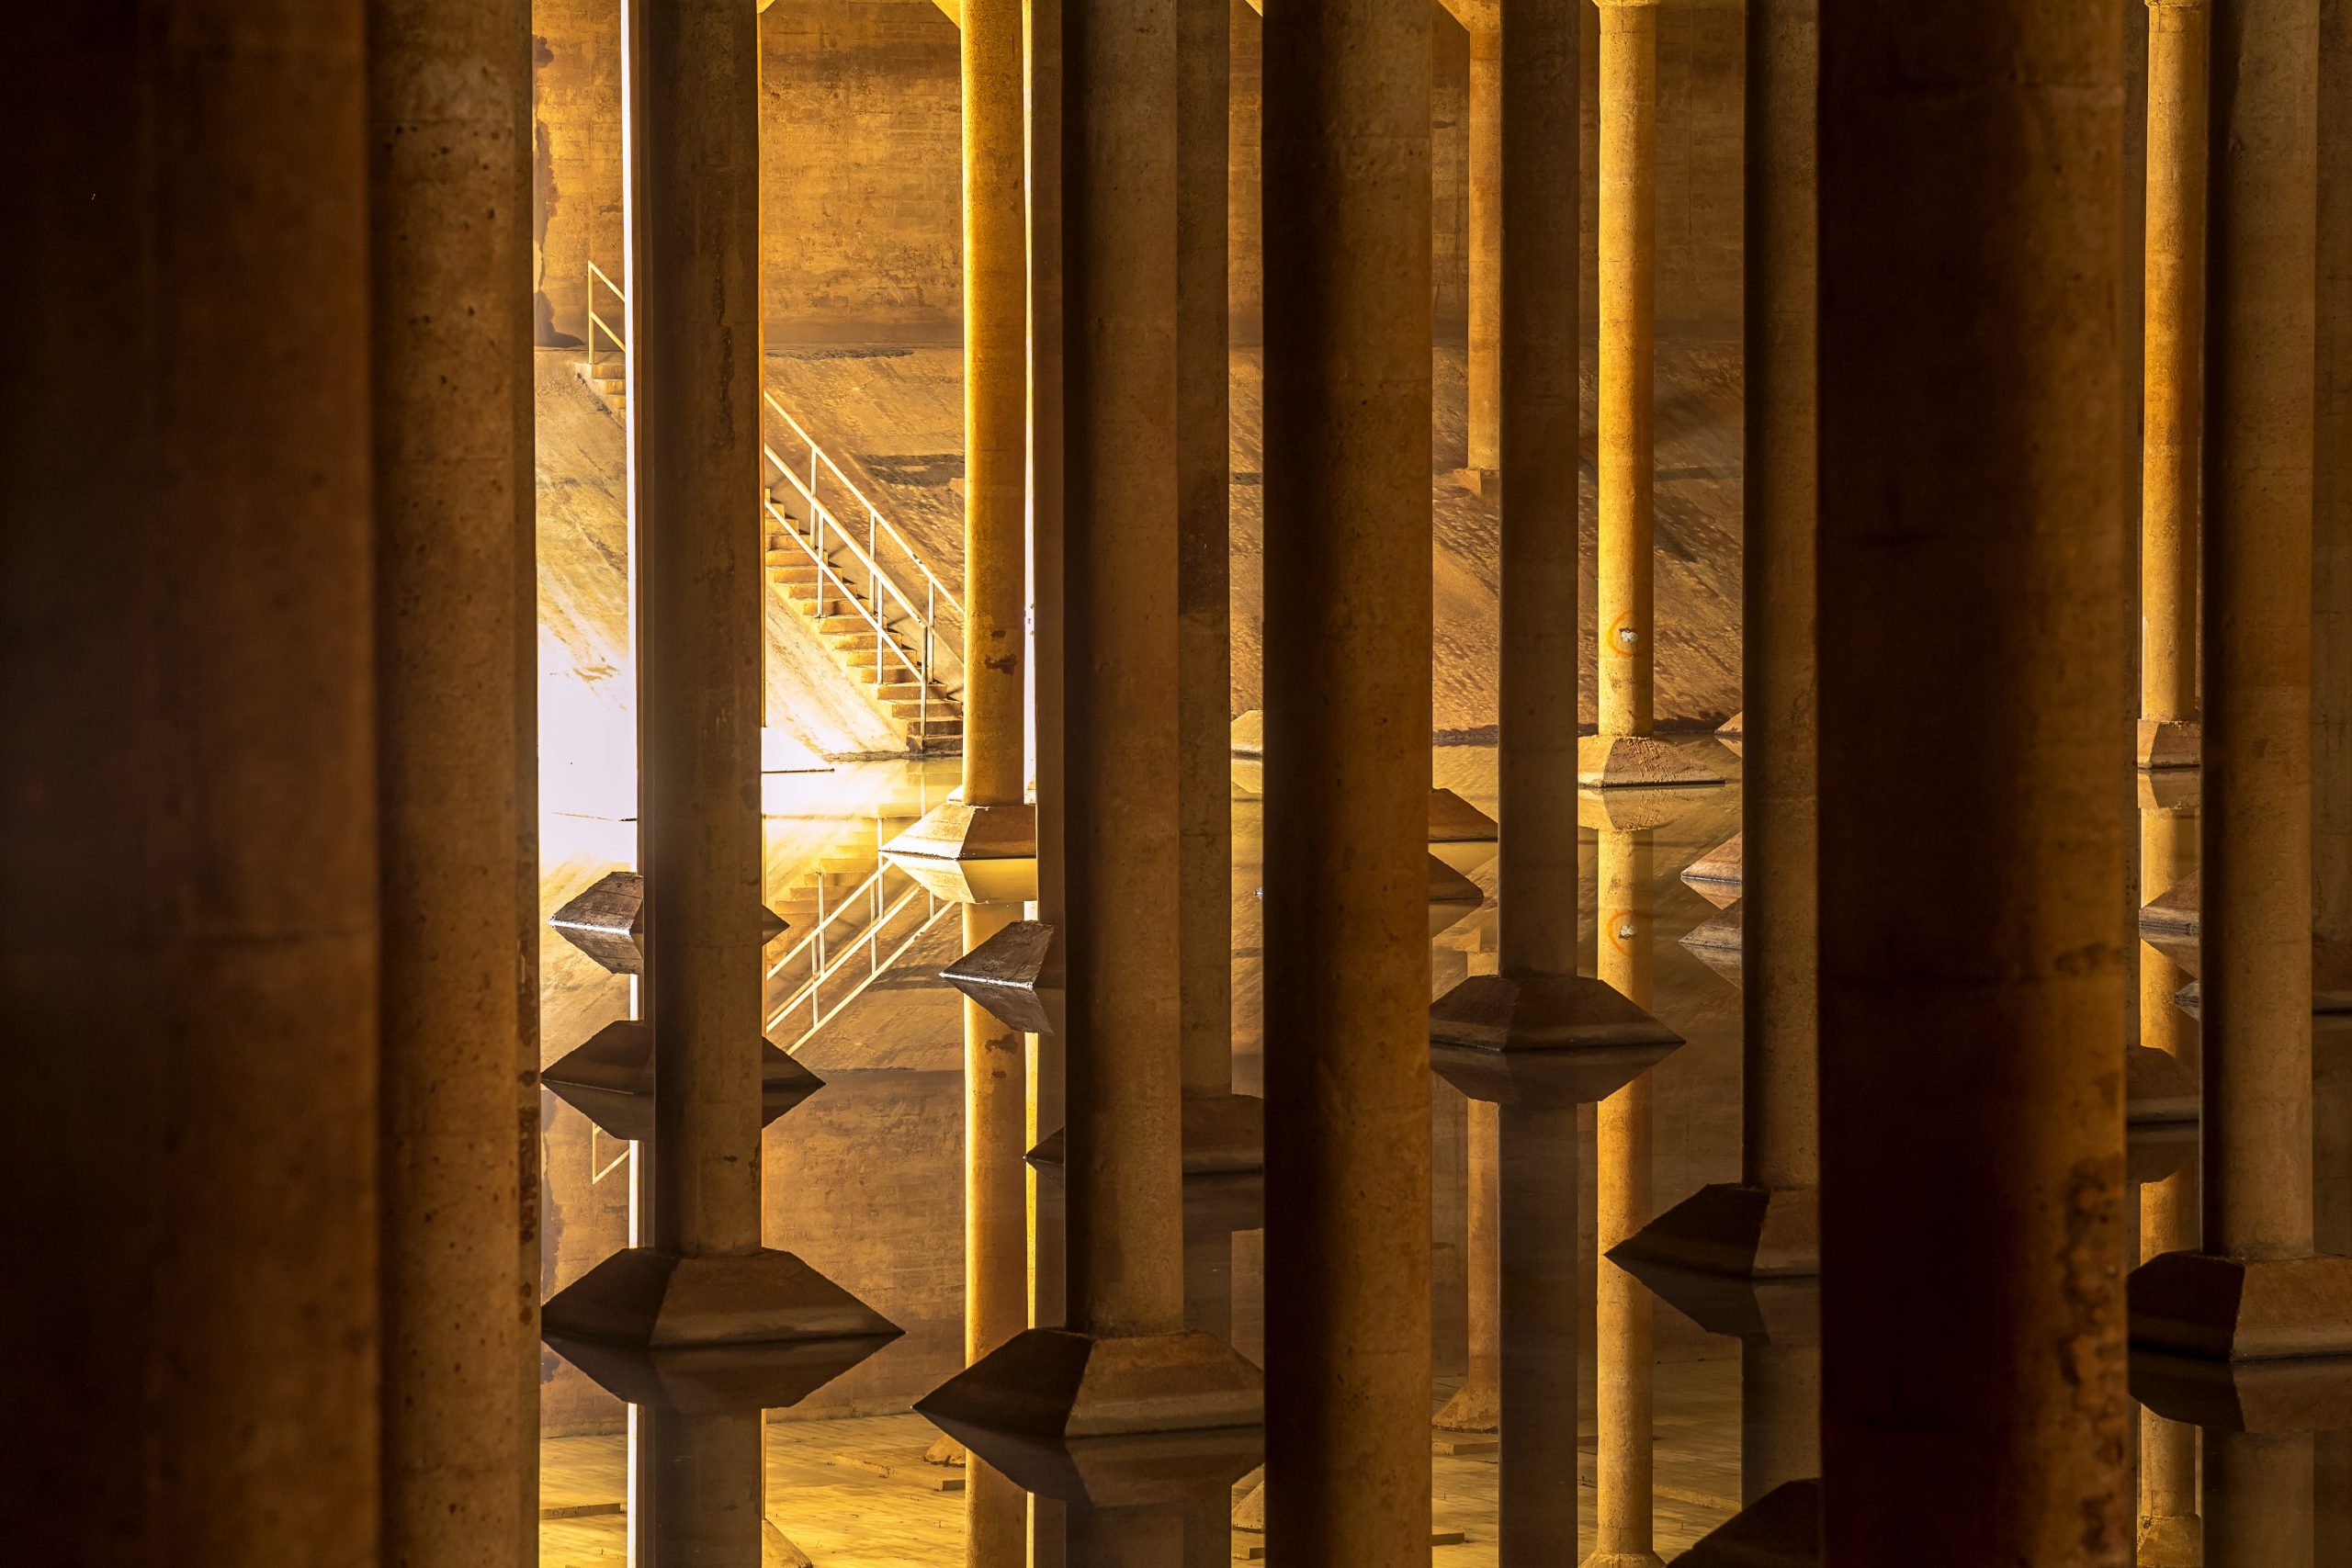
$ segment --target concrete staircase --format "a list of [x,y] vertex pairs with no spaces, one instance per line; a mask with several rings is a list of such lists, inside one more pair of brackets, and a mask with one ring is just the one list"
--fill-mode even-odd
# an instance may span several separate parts
[[[960,700],[960,606],[906,540],[770,393],[763,396],[763,420],[796,454],[790,467],[774,446],[763,444],[771,479],[761,498],[767,581],[831,655],[831,663],[855,685],[910,753],[929,755],[959,753],[964,728]],[[616,418],[625,417],[628,404],[627,354],[611,350],[571,365],[576,375]],[[830,476],[831,486],[865,525],[848,528],[819,489]]]

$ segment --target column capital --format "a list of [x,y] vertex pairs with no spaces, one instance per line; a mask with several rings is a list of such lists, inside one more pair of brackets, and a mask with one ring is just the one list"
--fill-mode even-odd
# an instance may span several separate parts
[[2151,12],[2205,10],[2208,6],[2208,0],[2144,0]]

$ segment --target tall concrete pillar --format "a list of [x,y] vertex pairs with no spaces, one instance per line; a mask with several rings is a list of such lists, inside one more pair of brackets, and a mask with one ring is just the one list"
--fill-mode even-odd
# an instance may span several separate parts
[[1465,1371],[1463,1383],[1436,1415],[1435,1426],[1448,1431],[1470,1433],[1491,1432],[1498,1426],[1501,1382],[1501,1305],[1499,1106],[1473,1100],[1467,1105],[1464,1164],[1467,1181],[1465,1200]]
[[2204,289],[2208,28],[2207,0],[2148,0],[2143,415],[2140,575],[2141,712],[2137,753],[2141,767],[2194,766],[2198,761],[2198,552]]
[[43,62],[44,85],[0,108],[9,136],[41,152],[12,185],[18,219],[0,272],[29,310],[7,362],[0,590],[7,657],[0,963],[17,1047],[0,1151],[25,1261],[5,1312],[10,1334],[40,1348],[11,1373],[7,1550],[22,1561],[217,1567],[275,1561],[372,1564],[379,1555],[379,906],[369,479],[368,109],[361,5],[196,0],[140,28],[101,7],[47,9],[20,17],[20,44]]
[[2234,1360],[2352,1349],[2352,1330],[2337,1306],[2352,1285],[2352,1260],[2313,1256],[2312,610],[2315,363],[2317,0],[2213,0],[2204,476],[2204,710],[2200,926],[2202,1221],[2199,1250],[2152,1259],[2132,1280],[2132,1330],[2135,1343]]
[[[1821,15],[1819,334],[1818,733],[1820,842],[1822,1256],[1869,1261],[1822,1276],[1824,1559],[1956,1568],[2003,1561],[2125,1564],[2132,1553],[2122,1328],[2123,1092],[2118,1059],[2126,987],[2112,890],[2124,886],[2125,818],[2112,784],[2115,697],[2126,685],[2122,576],[2124,395],[2118,325],[2123,31],[2104,8],[1935,0],[1894,10],[1856,0],[1826,0]],[[1971,1193],[1924,1226],[1909,1193]],[[1948,678],[1958,648],[1973,650],[1968,680]]]
[[1698,784],[1721,782],[1714,775],[1653,738],[1655,652],[1653,505],[1655,447],[1655,175],[1657,0],[1600,0],[1598,493],[1598,732],[1579,746],[1579,780],[1588,786]]
[[2313,1436],[2309,1433],[2256,1433],[2208,1430],[2205,1456],[2203,1557],[2204,1568],[2267,1568],[2273,1564],[2297,1567],[2314,1561]]
[[1179,940],[1167,919],[1179,881],[1178,742],[1177,187],[1178,13],[1176,0],[1068,0],[1062,9],[1064,486],[1061,603],[1066,644],[1086,656],[1064,661],[1059,686],[1069,746],[1061,760],[1066,939],[1065,1134],[1068,1327],[1026,1329],[922,1400],[917,1407],[979,1452],[1008,1436],[1032,1440],[1254,1424],[1261,1399],[1256,1371],[1215,1337],[1183,1331]]
[[[657,1473],[673,1461],[660,1441],[684,1360],[723,1348],[735,1366],[718,1402],[731,1413],[791,1403],[808,1390],[808,1368],[828,1359],[834,1372],[872,1353],[896,1328],[791,1254],[763,1246],[760,841],[757,785],[763,541],[758,523],[757,13],[722,0],[630,4],[622,16],[628,80],[630,509],[639,737],[639,853],[645,879],[639,1001],[654,1050],[650,1188],[635,1246],[606,1259],[545,1304],[542,1321],[548,1338],[611,1391],[650,1408],[640,1428],[639,1470]],[[760,1537],[756,1500],[706,1521],[652,1491],[630,1518],[633,1547],[654,1554],[756,1562]],[[729,1474],[757,1476],[757,1420],[736,1424],[751,1459],[730,1459]]]
[[1187,1171],[1235,1171],[1262,1168],[1262,1104],[1233,1093],[1233,925],[1230,593],[1231,588],[1228,238],[1231,50],[1229,0],[1177,0],[1178,42],[1176,268],[1177,671],[1179,750],[1175,780],[1182,825],[1177,914],[1180,942],[1182,1115]]
[[1709,1186],[1675,1206],[1625,1245],[1624,1255],[1707,1271],[1768,1279],[1818,1270],[1817,964],[1815,526],[1815,523],[1816,102],[1819,70],[1819,0],[1750,0],[1747,17],[1746,446],[1742,657],[1746,711],[1741,903],[1742,1170],[1739,1182]]
[[[967,998],[962,1002],[965,1045],[964,1101],[965,1178],[964,1294],[966,1362],[972,1365],[1029,1325],[1031,1301],[1029,1168],[1023,1157],[1029,1147],[1030,1084],[1023,1035]],[[975,1568],[1007,1568],[1024,1561],[1026,1506],[1020,1489],[978,1458],[966,1456],[966,1561]],[[962,914],[967,952],[1001,931],[1017,908],[1001,905],[965,905]]]
[[2314,445],[2313,673],[2314,821],[2313,916],[2315,987],[2327,992],[2352,992],[2352,8],[2340,0],[2323,0],[2319,10],[2317,390]]
[[[1331,0],[1273,9],[1264,21],[1266,790],[1266,1035],[1285,1044],[1266,1062],[1268,1553],[1293,1567],[1384,1568],[1424,1560],[1430,1506],[1429,1437],[1430,1095],[1426,1051],[1430,597],[1427,443],[1430,419],[1430,9],[1424,0]],[[1336,1098],[1351,1108],[1343,1120],[1323,1112]]]
[[525,1230],[536,1226],[538,1109],[535,495],[532,465],[530,28],[527,5],[390,0],[368,7],[369,172],[381,934],[383,1554],[387,1562],[511,1567],[537,1560],[537,1259],[525,1269]]
[[[1586,1568],[1643,1568],[1661,1562],[1654,1549],[1653,1488],[1653,1307],[1649,1292],[1634,1276],[1608,1258],[1609,1252],[1649,1223],[1652,1204],[1652,1106],[1647,1075],[1634,1078],[1599,1104],[1596,1125],[1598,1195],[1596,1539]],[[1634,1005],[1646,1009],[1651,999],[1653,920],[1649,834],[1603,829],[1598,834],[1598,977]]]
[[1483,15],[1470,10],[1467,135],[1468,276],[1466,461],[1456,479],[1476,493],[1488,494],[1499,484],[1502,389],[1503,147],[1503,87],[1502,39],[1497,17]]

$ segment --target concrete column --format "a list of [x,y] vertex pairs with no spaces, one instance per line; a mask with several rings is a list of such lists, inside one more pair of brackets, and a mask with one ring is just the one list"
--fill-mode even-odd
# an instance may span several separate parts
[[2314,1560],[2313,1437],[2307,1433],[2255,1434],[2212,1430],[2208,1433],[2205,1456],[2203,1557],[2204,1568],[2297,1568]]
[[[1586,1568],[1640,1568],[1659,1563],[1653,1537],[1653,1304],[1646,1287],[1606,1255],[1648,1223],[1652,1205],[1651,1083],[1645,1074],[1599,1103],[1597,1122],[1598,1230],[1596,1539]],[[1598,834],[1599,910],[1598,978],[1645,1010],[1651,1002],[1652,938],[1651,852],[1647,833],[1603,829]]]
[[[1029,1083],[1023,1037],[969,998],[963,999],[965,1187],[964,1280],[966,1362],[972,1365],[1028,1325],[1030,1312],[1028,1147]],[[974,1568],[1015,1568],[1024,1561],[1026,1509],[1022,1490],[979,1459],[966,1455],[966,1562]],[[965,952],[971,952],[1018,915],[1017,907],[967,904],[962,912]]]
[[1178,539],[1177,395],[1177,0],[1149,0],[1114,28],[1103,0],[1065,0],[1066,425],[1065,624],[1069,645],[1087,654],[1064,667],[1065,725],[1083,741],[1065,755],[1068,947],[1069,1325],[1098,1337],[1167,1334],[1182,1329],[1179,942],[1166,912],[1176,905],[1180,854],[1177,801]]
[[1291,1567],[1396,1568],[1426,1560],[1430,1514],[1428,913],[1430,331],[1430,23],[1426,0],[1335,0],[1273,9],[1264,21],[1266,790],[1266,1037],[1284,1043],[1267,1061],[1268,1554]]
[[1455,477],[1467,488],[1482,495],[1499,481],[1503,389],[1502,352],[1503,334],[1504,162],[1502,35],[1497,27],[1472,27],[1469,31],[1468,109],[1468,276],[1466,465]]
[[[2139,1412],[2139,1568],[2195,1568],[2200,1558],[2197,1488],[2198,1432],[2194,1427],[2142,1408]],[[2153,900],[2196,868],[2198,821],[2193,797],[2185,805],[2160,798],[2153,787],[2156,775],[2143,772],[2140,807],[2141,901]],[[2137,942],[2139,990],[2137,1014],[2140,1044],[2179,1057],[2194,1072],[2198,1058],[2198,1021],[2174,1004],[2174,996],[2190,978],[2167,954],[2145,942]],[[2143,1260],[2198,1247],[2200,1209],[2198,1167],[2193,1159],[2170,1176],[2139,1188],[2138,1256]]]
[[1815,117],[1819,44],[1818,0],[1750,0],[1747,14],[1745,552],[1742,650],[1746,716],[1742,912],[1742,1168],[1740,1182],[1712,1185],[1675,1206],[1627,1245],[1629,1256],[1708,1271],[1761,1278],[1809,1274],[1818,1270],[1817,967],[1815,658]]
[[1741,1500],[1746,1509],[1779,1487],[1820,1475],[1819,1415],[1821,1395],[1820,1348],[1817,1343],[1785,1344],[1766,1334],[1743,1341],[1740,1359],[1740,1404]]
[[[1930,0],[1896,10],[1841,3],[1824,14],[1819,136],[1819,358],[1818,731],[1820,842],[1821,1253],[1868,1262],[1822,1277],[1824,1560],[1956,1568],[2001,1562],[2128,1562],[2132,1550],[2121,1303],[2124,976],[2114,900],[2125,876],[2125,815],[2112,783],[2114,705],[2126,682],[2122,378],[2119,299],[2124,32],[2110,11],[2011,0]],[[1970,1193],[1924,1226],[1910,1193]],[[1956,648],[1973,649],[1968,680],[1950,678]]]
[[1598,732],[1580,746],[1579,777],[1589,786],[1719,783],[1713,775],[1652,738],[1655,653],[1653,515],[1655,333],[1655,172],[1657,0],[1600,0],[1598,496]]
[[1021,807],[1024,797],[1023,679],[1028,301],[1027,298],[1023,0],[960,0],[964,241],[965,513],[965,595],[963,793],[965,805]]
[[2314,447],[2313,671],[2314,822],[2313,917],[2315,987],[2330,992],[2352,991],[2352,8],[2340,0],[2323,0],[2319,11],[2317,388]]
[[524,1231],[536,1225],[537,1125],[537,640],[530,291],[530,28],[527,5],[389,0],[368,7],[369,203],[381,907],[383,1556],[388,1562],[511,1567],[537,1559],[537,1259],[525,1270]]
[[104,7],[48,8],[18,17],[18,43],[43,64],[40,90],[12,96],[0,122],[26,148],[1,274],[28,310],[7,363],[0,596],[7,657],[0,961],[15,1043],[0,1154],[22,1250],[6,1318],[29,1352],[10,1376],[9,1555],[23,1561],[226,1568],[264,1562],[373,1563],[379,1551],[377,783],[372,698],[367,92],[361,5],[193,0],[140,28]]
[[2205,0],[2148,0],[2143,416],[2140,576],[2141,715],[2137,755],[2142,767],[2190,766],[2198,762],[2198,552],[2204,286],[2208,15]]
[[1177,0],[1179,73],[1177,110],[1176,411],[1179,760],[1175,779],[1182,824],[1178,900],[1185,1143],[1188,1168],[1255,1169],[1262,1167],[1261,1107],[1233,1095],[1233,926],[1230,595],[1231,592],[1228,238],[1231,47],[1229,0]]
[[[1559,1562],[1577,1539],[1579,1504],[1577,1348],[1585,1296],[1578,1288],[1578,1248],[1572,1244],[1577,1231],[1578,1166],[1576,1104],[1511,1104],[1499,1109],[1498,1229],[1500,1233],[1499,1338],[1501,1426],[1498,1452],[1497,1553],[1498,1568],[1532,1568]],[[1573,27],[1573,14],[1562,6],[1562,20]]]
[[2317,0],[2214,0],[2204,475],[2205,709],[2200,914],[2202,1214],[2200,1251],[2154,1259],[2132,1279],[2132,1337],[2177,1350],[2244,1359],[2352,1348],[2352,1329],[2334,1304],[2352,1284],[2352,1261],[2313,1257],[2312,610],[2315,363]]
[[1465,1163],[1467,1176],[1465,1240],[1466,1284],[1466,1365],[1464,1383],[1439,1412],[1434,1425],[1453,1432],[1495,1431],[1498,1422],[1501,1371],[1501,1305],[1499,1107],[1492,1102],[1472,1100],[1467,1105]]

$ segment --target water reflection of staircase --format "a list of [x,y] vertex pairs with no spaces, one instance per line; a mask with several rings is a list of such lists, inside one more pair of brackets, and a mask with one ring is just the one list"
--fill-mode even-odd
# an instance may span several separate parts
[[764,1035],[788,1053],[797,1052],[893,966],[918,939],[958,907],[932,894],[880,856],[880,846],[912,820],[877,816],[873,824],[827,848],[769,902],[788,924],[787,944],[765,964]]

